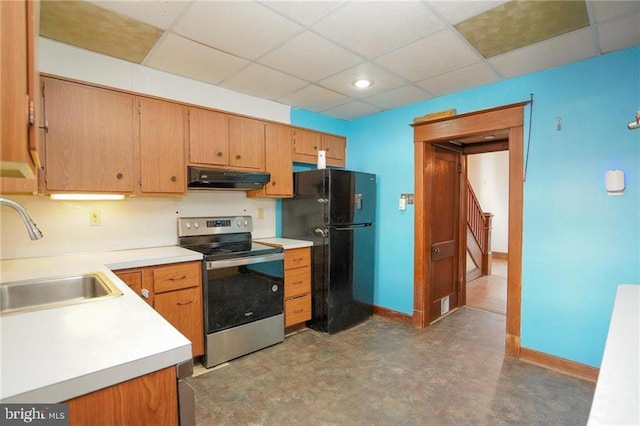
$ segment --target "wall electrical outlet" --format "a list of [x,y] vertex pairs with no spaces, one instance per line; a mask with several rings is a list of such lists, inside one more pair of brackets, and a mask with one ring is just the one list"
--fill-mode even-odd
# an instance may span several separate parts
[[101,212],[100,210],[91,210],[90,213],[89,218],[89,222],[90,226],[100,226],[102,225]]
[[264,208],[258,208],[257,211],[257,219],[264,219]]

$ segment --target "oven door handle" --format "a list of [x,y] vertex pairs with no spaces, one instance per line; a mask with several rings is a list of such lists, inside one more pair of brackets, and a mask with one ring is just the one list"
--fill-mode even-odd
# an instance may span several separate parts
[[208,270],[219,269],[238,266],[282,260],[284,259],[284,253],[277,253],[261,256],[253,256],[243,257],[231,259],[226,259],[206,262],[206,269]]

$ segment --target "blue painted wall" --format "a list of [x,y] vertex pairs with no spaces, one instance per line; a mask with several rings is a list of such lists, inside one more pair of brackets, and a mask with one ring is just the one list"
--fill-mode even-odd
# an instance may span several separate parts
[[[617,284],[640,282],[640,130],[630,131],[625,127],[640,107],[640,48],[635,48],[477,88],[346,122],[298,110],[292,110],[291,124],[347,135],[348,139],[347,164],[348,169],[367,171],[378,174],[378,205],[375,304],[411,315],[413,306],[413,205],[405,211],[397,210],[400,193],[413,193],[413,129],[409,126],[415,116],[451,108],[463,113],[527,100],[534,93],[533,117],[527,175],[524,191],[524,224],[522,314],[522,346],[592,366],[600,365]],[[604,174],[610,167],[625,170],[627,188],[623,196],[609,196],[604,189]],[[557,117],[561,117],[562,129],[556,130]],[[529,106],[525,112],[527,139]]]

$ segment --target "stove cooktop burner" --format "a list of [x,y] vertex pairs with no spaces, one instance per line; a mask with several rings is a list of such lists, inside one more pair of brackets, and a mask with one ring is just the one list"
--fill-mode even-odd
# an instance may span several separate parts
[[207,261],[221,260],[242,257],[256,256],[282,252],[283,249],[252,242],[252,221],[250,216],[240,216],[236,217],[194,217],[178,219],[178,227],[179,245],[184,248],[202,253]]

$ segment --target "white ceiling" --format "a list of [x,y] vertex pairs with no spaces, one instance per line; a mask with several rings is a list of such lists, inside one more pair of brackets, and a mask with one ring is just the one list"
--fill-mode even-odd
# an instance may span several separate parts
[[[506,1],[210,1],[110,0],[90,2],[96,5],[141,21],[165,31],[141,65],[206,82],[236,91],[347,120],[509,78],[565,64],[640,44],[640,1],[586,1],[591,26],[486,59],[454,28],[455,24],[500,5]],[[375,82],[368,90],[359,90],[350,85],[354,80],[365,77]]]

